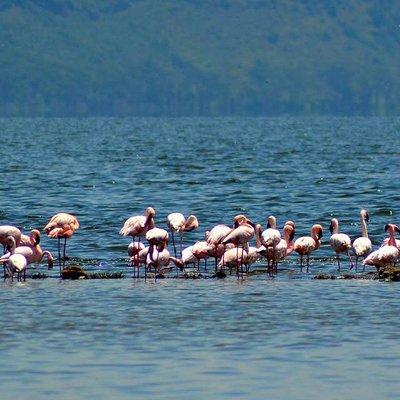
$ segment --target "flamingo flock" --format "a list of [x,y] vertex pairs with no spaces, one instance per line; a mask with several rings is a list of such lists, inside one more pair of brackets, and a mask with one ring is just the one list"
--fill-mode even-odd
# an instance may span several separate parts
[[[205,232],[204,239],[183,248],[183,235],[188,234],[199,227],[197,216],[191,215],[186,218],[183,214],[176,212],[169,214],[166,219],[166,229],[155,225],[156,210],[149,206],[142,215],[132,216],[126,220],[119,232],[121,236],[132,236],[132,241],[128,246],[128,253],[133,271],[133,277],[138,278],[143,268],[145,279],[150,271],[155,279],[175,269],[177,275],[190,267],[200,270],[200,262],[204,260],[204,267],[207,271],[207,259],[214,259],[214,274],[234,273],[240,278],[250,271],[250,266],[260,260],[266,260],[266,272],[272,275],[278,273],[278,264],[294,253],[298,253],[301,272],[304,266],[309,273],[311,254],[320,248],[324,230],[321,224],[312,225],[309,236],[300,236],[295,241],[296,226],[293,221],[287,220],[280,231],[275,216],[268,216],[266,228],[254,223],[243,214],[234,216],[232,226],[221,224],[216,225]],[[396,263],[400,255],[400,241],[395,238],[396,233],[400,233],[399,226],[388,223],[384,228],[388,235],[379,248],[372,252],[372,243],[368,236],[368,228],[369,216],[367,210],[360,210],[361,236],[352,241],[349,235],[339,231],[339,220],[333,217],[330,224],[330,235],[329,243],[335,255],[339,272],[342,267],[340,255],[345,254],[349,261],[349,269],[358,270],[358,260],[362,258],[363,272],[367,266],[374,266],[379,269]],[[37,229],[31,230],[29,234],[24,234],[16,227],[3,224],[0,228],[0,242],[3,246],[3,254],[0,258],[4,271],[4,278],[8,277],[12,280],[16,274],[18,280],[26,280],[27,265],[40,262],[45,256],[49,269],[53,267],[54,257],[48,250],[43,250],[40,246],[41,232]],[[57,239],[58,260],[60,274],[65,267],[67,242],[79,227],[79,222],[75,216],[67,213],[58,213],[52,217],[43,229],[50,238]],[[172,239],[173,255],[168,249],[170,235]],[[179,236],[179,252],[176,243],[176,236]],[[254,239],[255,245],[250,244]]]

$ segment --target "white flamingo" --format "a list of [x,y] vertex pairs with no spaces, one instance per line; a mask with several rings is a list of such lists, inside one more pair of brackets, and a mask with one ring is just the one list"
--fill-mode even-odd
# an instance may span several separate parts
[[341,271],[340,258],[339,253],[347,253],[350,263],[350,270],[354,267],[353,261],[352,261],[349,250],[351,249],[351,240],[349,236],[345,234],[339,232],[339,221],[334,217],[331,221],[330,228],[331,235],[330,240],[330,245],[334,251],[335,251],[338,265],[338,270]]
[[179,213],[172,213],[167,216],[167,225],[171,233],[175,257],[177,255],[175,243],[174,234],[175,233],[179,234],[180,238],[180,253],[182,258],[183,236],[184,232],[189,232],[197,229],[199,225],[197,217],[191,214],[186,220],[183,214]]
[[361,226],[361,230],[362,236],[354,240],[352,247],[353,247],[353,251],[355,255],[355,267],[357,272],[358,264],[358,258],[361,257],[365,258],[372,250],[372,245],[371,241],[368,236],[367,222],[369,222],[369,215],[367,211],[363,209],[360,212]]

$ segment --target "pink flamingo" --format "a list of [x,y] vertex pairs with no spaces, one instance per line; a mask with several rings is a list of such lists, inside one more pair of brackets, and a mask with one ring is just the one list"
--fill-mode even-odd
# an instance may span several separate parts
[[295,228],[291,225],[285,225],[283,230],[284,238],[280,240],[280,241],[275,247],[273,256],[274,267],[277,271],[278,263],[286,258],[293,252],[294,248],[294,244],[293,240],[295,232]]
[[241,270],[241,266],[246,264],[248,255],[247,251],[242,247],[240,248],[236,247],[226,251],[221,259],[218,264],[219,269],[221,270],[225,267],[229,268],[229,270],[235,268],[237,276],[239,277],[239,271],[243,272]]
[[195,256],[192,251],[193,250],[193,246],[190,246],[184,249],[183,248],[181,260],[182,260],[184,266],[191,265],[197,265],[198,260]]
[[339,232],[339,221],[334,217],[331,221],[330,228],[331,235],[330,240],[330,245],[334,251],[335,251],[338,265],[339,272],[341,268],[340,262],[340,258],[339,253],[347,253],[350,262],[351,270],[354,266],[354,265],[350,255],[351,241],[350,237],[347,235]]
[[140,241],[140,237],[144,237],[149,230],[155,228],[154,221],[155,211],[152,207],[148,207],[145,212],[144,217],[143,215],[133,216],[126,220],[124,224],[119,233],[123,236],[132,236],[133,243],[135,241],[135,237],[138,236],[138,241]]
[[58,256],[60,268],[61,273],[61,246],[60,241],[63,237],[64,240],[63,253],[63,261],[67,260],[66,253],[66,245],[67,239],[71,238],[74,233],[79,227],[79,223],[76,217],[70,214],[66,213],[58,213],[51,218],[49,222],[44,228],[45,231],[49,237],[53,238],[57,238],[58,242]]
[[323,227],[319,224],[314,224],[311,229],[311,236],[304,236],[297,239],[294,244],[294,251],[300,255],[301,271],[303,267],[303,256],[306,256],[307,272],[309,271],[309,258],[311,253],[320,247],[322,235],[323,235]]
[[10,253],[3,255],[0,259],[0,263],[3,263],[4,269],[4,280],[6,277],[6,273],[5,269],[6,269],[5,265],[7,265],[7,269],[10,276],[11,276],[12,281],[14,276],[15,272],[17,272],[17,280],[19,281],[23,278],[24,282],[26,279],[26,271],[28,263],[27,260],[23,254],[15,254],[16,246],[16,242],[14,236],[9,236],[6,241],[6,245],[9,249]]
[[368,236],[367,222],[369,222],[369,216],[367,210],[361,210],[360,212],[361,224],[361,228],[362,236],[354,240],[353,245],[353,250],[356,257],[355,260],[355,267],[357,272],[358,262],[358,258],[361,257],[365,258],[372,250],[372,245],[371,241]]
[[[15,254],[19,254],[23,255],[26,259],[28,264],[38,263],[42,260],[45,255],[47,259],[48,269],[53,269],[53,263],[54,259],[52,255],[49,251],[43,251],[39,245],[35,246],[17,246],[15,249]],[[6,258],[12,255],[9,251],[2,257]]]
[[[244,258],[242,251],[242,256],[239,256],[239,247],[246,249],[246,258],[247,256],[248,248],[248,244],[250,240],[254,237],[255,233],[255,226],[246,216],[242,215],[237,215],[234,219],[234,224],[235,228],[222,240],[222,244],[225,245],[231,243],[235,245],[237,254],[237,262],[241,266]],[[223,256],[223,260],[222,264],[225,264],[224,259],[226,251]],[[239,278],[239,266],[237,269],[237,275]]]
[[378,250],[374,251],[367,256],[363,261],[364,266],[367,265],[376,266],[378,269],[395,264],[399,256],[399,250],[396,245],[395,232],[399,233],[400,231],[397,225],[391,224],[387,224],[385,227],[385,231],[389,233],[388,245],[380,247]]
[[183,214],[179,213],[172,213],[167,216],[167,225],[170,231],[171,231],[172,239],[174,250],[175,258],[176,256],[176,249],[174,237],[174,233],[178,233],[180,236],[180,253],[182,257],[183,236],[184,232],[189,232],[197,229],[199,225],[197,217],[191,214],[186,220]]
[[206,232],[206,240],[209,245],[213,248],[210,252],[210,256],[215,259],[215,271],[217,271],[218,261],[223,255],[228,246],[222,244],[222,241],[233,229],[226,225],[222,224],[217,224],[219,225],[214,226],[210,231]]
[[197,260],[197,268],[199,271],[200,267],[200,260],[204,259],[205,261],[205,269],[207,269],[207,259],[209,258],[210,254],[213,250],[213,247],[205,241],[197,241],[192,247],[191,251],[193,255]]
[[[166,248],[159,250],[154,247],[147,256],[146,265],[146,271],[152,267],[154,268],[154,279],[156,280],[160,272],[162,272],[161,268],[168,268],[171,261],[174,263],[177,268],[183,268],[183,262],[175,257],[171,257],[169,252]],[[145,277],[147,277],[147,272]]]
[[128,246],[128,254],[130,257],[131,264],[134,269],[134,277],[136,277],[136,271],[138,276],[139,276],[139,270],[140,264],[139,255],[140,251],[144,249],[145,247],[143,243],[139,242],[131,242]]
[[20,243],[16,248],[16,254],[23,254],[27,258],[28,264],[34,263],[38,263],[46,256],[47,259],[48,269],[53,269],[53,264],[54,258],[52,254],[47,250],[43,250],[39,244],[41,239],[41,234],[38,229],[31,230],[29,236],[22,233]]

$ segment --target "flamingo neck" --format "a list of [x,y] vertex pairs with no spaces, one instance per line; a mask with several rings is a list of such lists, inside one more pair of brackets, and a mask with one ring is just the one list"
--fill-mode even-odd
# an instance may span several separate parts
[[362,218],[361,216],[361,225],[362,237],[364,237],[368,238],[368,230],[366,221],[363,216]]
[[257,248],[261,247],[262,244],[261,239],[261,230],[259,225],[257,225],[255,229],[255,234],[256,246]]
[[390,230],[389,233],[389,238],[388,245],[396,247],[396,241],[395,239],[393,230]]

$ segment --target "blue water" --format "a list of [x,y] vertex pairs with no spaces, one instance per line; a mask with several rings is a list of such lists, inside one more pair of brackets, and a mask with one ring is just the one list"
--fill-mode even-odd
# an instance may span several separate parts
[[[195,241],[217,222],[231,223],[233,215],[243,213],[263,225],[268,214],[277,215],[279,225],[289,218],[296,221],[296,236],[308,234],[311,224],[319,222],[326,228],[323,246],[312,258],[310,274],[301,273],[294,255],[284,264],[275,279],[262,275],[245,277],[242,282],[231,276],[224,280],[117,280],[59,281],[56,270],[47,272],[44,265],[30,268],[50,274],[50,279],[0,283],[0,399],[93,399],[172,399],[236,398],[257,399],[399,399],[400,343],[398,310],[400,285],[368,280],[317,281],[310,278],[317,272],[336,273],[336,264],[328,244],[330,217],[338,217],[343,231],[355,237],[359,234],[359,209],[367,208],[371,218],[369,229],[375,246],[383,239],[386,222],[398,222],[399,206],[398,162],[400,155],[399,118],[244,119],[97,119],[0,120],[0,135],[2,144],[0,224],[11,223],[27,230],[44,226],[53,213],[64,211],[76,214],[82,226],[68,244],[72,262],[88,270],[121,271],[130,276],[125,249],[130,240],[117,235],[126,217],[142,213],[149,204],[156,208],[156,223],[163,227],[167,213],[178,211],[197,214],[201,227],[184,238],[187,245]],[[43,236],[42,246],[56,253],[56,243]]]

